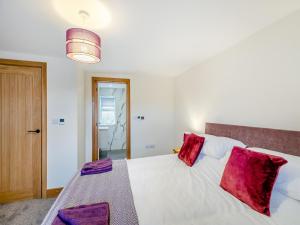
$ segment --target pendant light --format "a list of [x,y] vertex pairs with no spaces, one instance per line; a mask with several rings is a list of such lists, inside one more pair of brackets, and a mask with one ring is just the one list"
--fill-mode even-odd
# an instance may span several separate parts
[[[101,58],[101,40],[99,36],[95,33],[89,30],[81,28],[71,28],[66,31],[66,54],[70,59],[84,63],[95,63],[100,62]],[[88,18],[89,14],[85,11],[79,11],[79,15],[83,18],[83,22],[84,21]]]

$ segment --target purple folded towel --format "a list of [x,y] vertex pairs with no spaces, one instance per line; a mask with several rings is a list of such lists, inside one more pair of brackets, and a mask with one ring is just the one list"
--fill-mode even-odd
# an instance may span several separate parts
[[81,176],[86,175],[94,174],[103,173],[107,172],[112,171],[112,160],[109,158],[101,160],[91,162],[84,164],[84,165],[81,171]]
[[98,203],[89,205],[83,205],[75,207],[63,209],[58,211],[58,215],[53,222],[52,225],[66,225],[64,224],[71,225],[109,225],[109,220],[110,216],[109,209],[109,205],[106,201],[102,203]]

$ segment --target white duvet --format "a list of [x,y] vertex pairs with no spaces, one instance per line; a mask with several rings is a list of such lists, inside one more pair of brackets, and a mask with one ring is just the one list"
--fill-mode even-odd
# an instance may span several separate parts
[[206,156],[200,156],[193,167],[188,167],[174,155],[166,155],[160,156],[128,160],[128,170],[134,201],[140,225],[249,225],[262,225],[266,224],[291,225],[300,225],[300,202],[287,197],[273,190],[271,202],[271,218],[258,213],[219,187],[220,180],[223,172],[224,166],[219,160]]

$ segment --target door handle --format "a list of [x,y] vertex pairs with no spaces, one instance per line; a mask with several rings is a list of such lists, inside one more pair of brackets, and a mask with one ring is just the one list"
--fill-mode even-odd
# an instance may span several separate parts
[[32,130],[26,131],[29,133],[40,133],[41,132],[40,129],[35,129],[37,130]]

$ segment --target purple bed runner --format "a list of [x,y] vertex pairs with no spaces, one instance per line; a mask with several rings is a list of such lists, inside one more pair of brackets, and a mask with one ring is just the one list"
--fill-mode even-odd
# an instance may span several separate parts
[[110,225],[138,225],[138,220],[134,204],[128,173],[126,160],[112,160],[113,170],[107,173],[95,174],[87,176],[80,176],[80,171],[76,174],[70,182],[64,189],[51,208],[43,221],[42,225],[51,225],[58,214],[59,210],[67,208],[74,207],[81,205],[88,205],[97,203],[106,202],[109,204],[110,218]]

